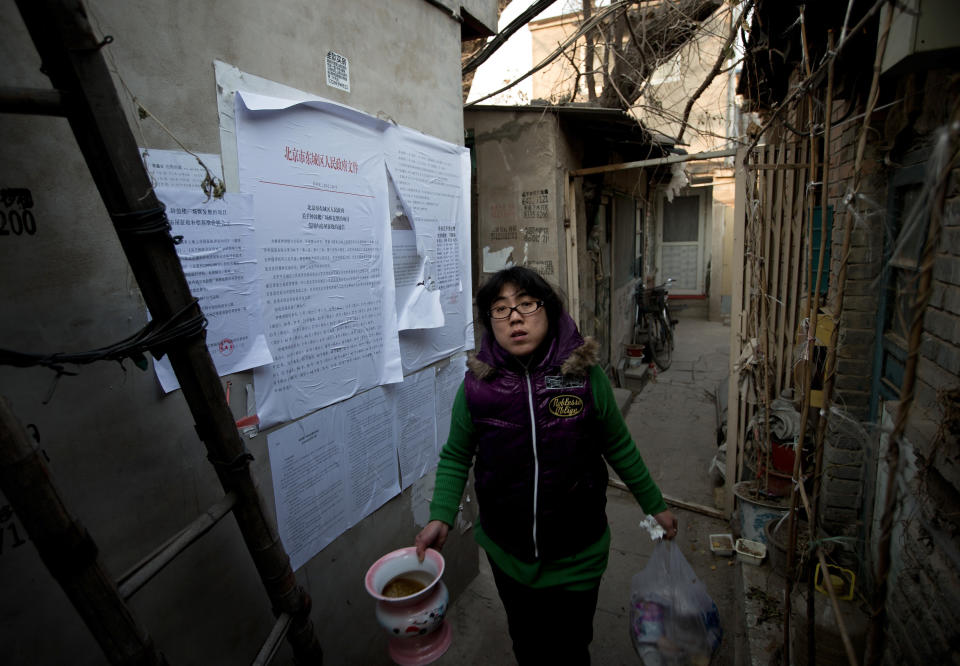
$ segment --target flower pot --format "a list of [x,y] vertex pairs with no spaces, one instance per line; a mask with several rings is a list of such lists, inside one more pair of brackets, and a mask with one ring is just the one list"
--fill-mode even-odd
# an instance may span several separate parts
[[785,514],[789,508],[787,502],[780,498],[764,497],[757,492],[757,481],[745,481],[735,484],[734,493],[737,499],[737,509],[742,537],[754,541],[766,544],[766,537],[764,530],[766,523]]
[[394,662],[403,666],[414,666],[433,662],[445,653],[452,641],[450,627],[444,620],[450,596],[441,578],[445,566],[443,557],[436,550],[427,549],[423,562],[418,562],[415,547],[408,547],[391,552],[377,560],[368,570],[365,577],[365,586],[368,594],[376,600],[376,618],[389,636],[388,651]]
[[[771,568],[786,577],[788,569],[787,565],[789,533],[789,518],[776,518],[767,522],[764,528],[764,533],[768,547],[768,552]],[[807,555],[808,529],[807,521],[798,518],[797,527],[797,537],[794,562],[798,574],[797,579],[801,581],[807,581],[805,561]]]

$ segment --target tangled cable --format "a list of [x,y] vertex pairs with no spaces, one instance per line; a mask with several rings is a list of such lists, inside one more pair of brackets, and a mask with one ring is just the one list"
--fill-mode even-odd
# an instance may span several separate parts
[[43,354],[19,352],[0,348],[0,365],[7,365],[15,367],[26,367],[41,366],[54,370],[58,376],[78,374],[64,369],[65,364],[82,365],[104,360],[114,360],[123,365],[123,360],[129,358],[143,371],[148,367],[143,352],[148,352],[156,359],[161,358],[169,347],[179,340],[199,335],[206,329],[207,321],[201,310],[189,317],[184,316],[198,303],[195,298],[164,321],[152,320],[136,333],[122,340],[105,347],[84,352]]

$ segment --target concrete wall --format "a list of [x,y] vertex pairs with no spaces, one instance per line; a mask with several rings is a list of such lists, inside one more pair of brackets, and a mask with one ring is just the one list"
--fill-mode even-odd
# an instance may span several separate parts
[[[633,315],[633,283],[611,285],[611,261],[615,236],[615,200],[621,197],[642,201],[646,193],[646,174],[639,171],[616,172],[600,178],[596,196],[604,198],[612,216],[609,237],[605,223],[587,219],[583,200],[576,203],[577,267],[568,268],[565,245],[568,239],[564,221],[569,212],[567,173],[583,166],[584,143],[591,140],[567,124],[561,112],[559,122],[554,112],[528,108],[523,111],[467,109],[465,124],[475,135],[478,185],[478,232],[475,241],[475,259],[480,265],[480,278],[502,267],[505,261],[527,265],[541,271],[546,279],[562,291],[568,304],[572,302],[569,285],[576,285],[580,304],[580,323],[582,334],[596,336],[601,341],[603,362],[615,365],[622,353],[622,345],[630,340]],[[524,206],[524,197],[542,190],[546,218],[530,218],[531,208]],[[589,235],[598,223],[601,227],[596,240],[598,252],[592,252]],[[630,214],[629,238],[633,241],[634,221]],[[621,161],[618,156],[609,155],[611,162]],[[575,273],[570,280],[568,269]]]
[[[451,14],[423,0],[285,1],[271,4],[246,0],[201,3],[100,0],[88,4],[93,26],[116,40],[105,50],[126,87],[192,151],[220,153],[213,61],[219,59],[250,73],[347,104],[458,144],[463,142],[460,64],[460,24]],[[55,382],[50,370],[0,368],[0,389],[23,424],[34,424],[66,503],[91,533],[110,572],[119,575],[220,497],[221,491],[179,391],[164,397],[151,372],[101,362]],[[146,322],[143,302],[65,119],[0,115],[0,188],[29,188],[33,199],[37,233],[0,238],[0,281],[8,287],[0,298],[0,347],[31,352],[77,351],[100,347],[130,335]],[[233,664],[250,662],[273,623],[268,601],[232,518],[228,517],[132,600],[130,605],[173,664]],[[361,579],[368,565],[388,550],[411,544],[425,517],[432,479],[424,479],[338,539],[296,574],[313,599],[313,618],[330,664],[384,662],[386,648]],[[20,523],[0,496],[0,527],[7,538],[0,548],[0,612],[5,664],[101,664],[104,658],[37,556]],[[4,2],[0,14],[6,37],[0,42],[1,77],[7,86],[50,87],[13,4]],[[470,533],[458,530],[447,546],[447,583],[455,597],[477,572],[477,550]],[[255,459],[252,468],[270,512],[274,509],[265,435],[246,442]],[[325,86],[323,59],[327,50],[339,52],[350,61],[351,93]],[[125,97],[133,132],[143,147],[173,149],[177,145],[151,120],[140,121]],[[252,379],[247,373],[232,376],[231,406],[238,417],[245,414],[243,389]],[[494,1],[469,0],[471,15],[496,23]],[[275,663],[289,661],[285,647]]]

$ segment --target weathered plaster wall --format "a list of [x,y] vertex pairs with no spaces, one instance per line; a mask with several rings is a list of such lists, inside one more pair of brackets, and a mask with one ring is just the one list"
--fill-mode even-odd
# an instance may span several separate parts
[[[116,39],[105,51],[126,87],[192,151],[220,153],[213,60],[220,59],[250,73],[341,102],[458,144],[463,140],[460,73],[460,24],[439,8],[421,0],[359,1],[209,2],[96,0],[88,3],[93,26]],[[36,425],[53,474],[69,507],[90,531],[109,570],[117,576],[219,498],[221,491],[179,392],[162,396],[152,372],[102,362],[56,382],[49,370],[0,368],[0,388],[23,423]],[[0,186],[31,189],[38,233],[0,238],[0,281],[8,287],[0,298],[0,347],[33,352],[77,351],[99,347],[126,337],[146,322],[143,302],[65,119],[0,115]],[[269,605],[233,520],[229,516],[131,601],[134,611],[173,664],[233,664],[250,662],[273,623]],[[313,599],[313,618],[330,664],[382,662],[385,648],[361,579],[370,562],[393,548],[410,545],[425,516],[432,480],[425,479],[349,531],[296,574]],[[100,652],[29,543],[6,540],[0,553],[0,612],[5,664],[101,664]],[[12,2],[0,7],[5,36],[0,42],[0,77],[7,86],[50,87]],[[445,549],[448,559],[446,581],[455,597],[477,572],[477,550],[470,533],[457,532]],[[329,49],[350,59],[351,93],[326,87],[322,59]],[[268,511],[274,508],[265,435],[247,442]],[[145,147],[174,149],[175,142],[152,121],[139,121],[125,97],[133,132]],[[252,381],[248,373],[232,376],[232,407],[238,417],[245,414],[243,387]],[[0,496],[0,526],[7,535],[22,527]],[[477,16],[496,12],[493,0],[469,0]]]
[[465,125],[475,133],[478,188],[478,238],[474,241],[480,260],[480,283],[485,276],[508,265],[526,265],[538,271],[553,285],[565,290],[565,257],[562,250],[563,232],[563,192],[560,188],[557,173],[557,118],[550,113],[499,111],[474,111],[467,109]]

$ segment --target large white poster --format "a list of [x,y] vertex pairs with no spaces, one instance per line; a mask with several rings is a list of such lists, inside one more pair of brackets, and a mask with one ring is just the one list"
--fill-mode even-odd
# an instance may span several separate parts
[[401,486],[404,490],[436,466],[438,458],[435,429],[436,414],[435,391],[435,368],[429,368],[406,377],[403,383],[385,387],[394,415],[394,431],[397,442]]
[[[404,372],[410,372],[447,357],[458,351],[473,348],[472,308],[472,291],[470,265],[470,161],[467,149],[420,133],[404,127],[390,127],[386,160],[389,173],[405,212],[410,218],[419,255],[423,261],[419,288],[438,299],[443,318],[443,326],[427,328],[403,327],[399,335]],[[407,302],[416,304],[424,292],[412,291]]]
[[[263,327],[257,271],[251,200],[247,195],[227,194],[221,199],[210,199],[203,194],[198,179],[192,189],[156,187],[157,196],[165,205],[173,235],[183,237],[176,249],[192,294],[196,297],[207,320],[206,342],[217,371],[221,376],[270,363],[272,358],[268,349]],[[168,359],[165,355],[154,364],[158,379],[165,393],[178,389],[179,385]]]
[[396,441],[394,435],[394,411],[383,388],[376,388],[308,416],[267,435],[279,532],[294,569],[298,568],[343,532],[359,522],[400,492]]
[[345,450],[346,446],[336,427],[336,416],[334,410],[320,410],[312,415],[269,434],[268,447],[279,533],[294,569],[298,568],[351,526],[347,492],[348,476]]
[[253,195],[260,263],[264,276],[263,290],[267,337],[275,363],[255,371],[258,414],[262,428],[288,421],[378,385],[402,381],[396,314],[391,243],[388,220],[388,192],[382,146],[384,122],[328,102],[299,103],[242,92],[236,94],[236,124],[241,190]]

